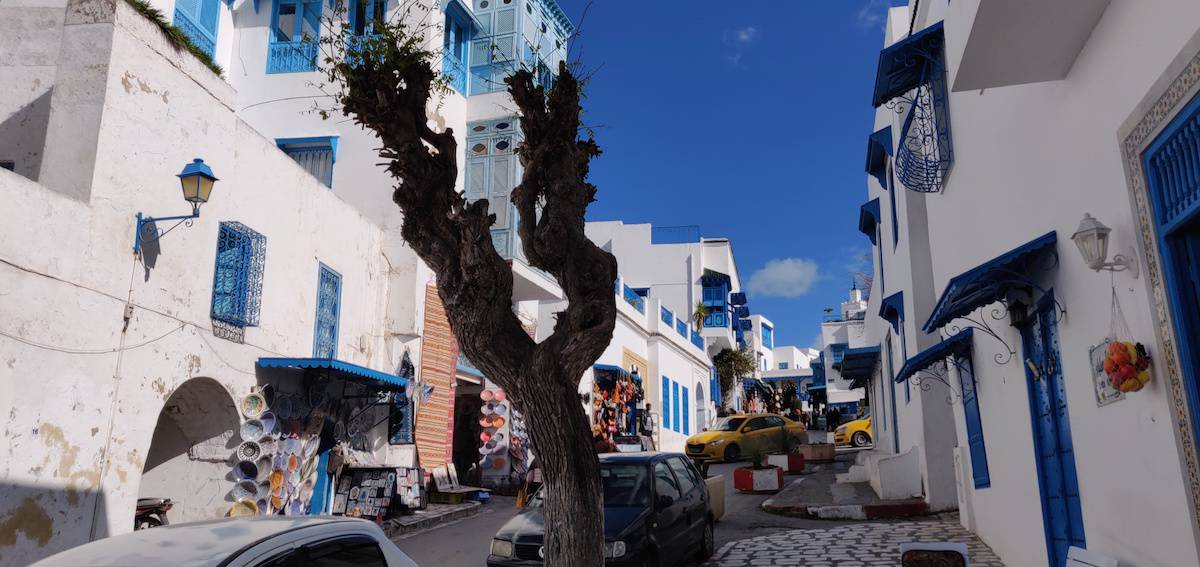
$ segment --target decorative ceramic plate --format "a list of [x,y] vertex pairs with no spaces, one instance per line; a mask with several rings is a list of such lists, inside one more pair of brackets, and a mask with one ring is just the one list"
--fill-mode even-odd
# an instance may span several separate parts
[[254,419],[259,417],[266,409],[266,403],[262,395],[257,392],[252,392],[244,397],[241,402],[241,410],[243,415],[249,419]]

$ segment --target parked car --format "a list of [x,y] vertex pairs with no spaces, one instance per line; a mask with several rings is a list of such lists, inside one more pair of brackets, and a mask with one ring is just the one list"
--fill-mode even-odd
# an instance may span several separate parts
[[[603,488],[604,508],[605,564],[612,566],[649,566],[672,565],[692,559],[703,561],[712,556],[714,548],[713,519],[704,480],[685,456],[678,454],[645,452],[641,453],[612,453],[599,455]],[[541,565],[543,561],[544,520],[540,490],[531,500],[527,510],[508,521],[495,535],[487,561],[488,567],[515,567]]]
[[743,455],[757,450],[770,451],[782,451],[785,434],[796,442],[803,442],[806,427],[801,423],[786,419],[777,414],[738,414],[718,419],[710,430],[689,437],[686,442],[686,452],[689,457],[699,459],[722,460],[726,462],[738,461]]
[[379,526],[367,520],[329,516],[260,516],[222,519],[170,525],[102,539],[67,550],[35,563],[34,567],[164,565],[175,567],[225,566],[232,567],[300,567],[304,566],[413,567],[418,566],[387,538]]
[[856,447],[862,447],[871,444],[873,439],[873,429],[871,415],[844,424],[837,427],[834,433],[834,441],[835,445],[840,446],[850,445]]

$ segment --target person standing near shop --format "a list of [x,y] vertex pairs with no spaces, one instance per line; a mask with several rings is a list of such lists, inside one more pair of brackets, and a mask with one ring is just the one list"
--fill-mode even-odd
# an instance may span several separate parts
[[654,436],[657,432],[657,418],[652,409],[652,404],[647,402],[645,405],[645,409],[640,412],[638,428],[638,432],[642,443],[643,449],[652,451],[657,449],[654,440]]

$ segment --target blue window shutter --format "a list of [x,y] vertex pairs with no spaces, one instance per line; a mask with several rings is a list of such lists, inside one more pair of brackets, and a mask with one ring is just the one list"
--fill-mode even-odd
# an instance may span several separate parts
[[319,137],[276,139],[277,146],[309,173],[328,187],[332,188],[333,171],[336,160],[338,136],[323,136]]
[[671,382],[672,402],[672,413],[673,415],[672,426],[673,431],[678,432],[680,431],[680,409],[679,384],[673,381]]
[[887,167],[888,183],[886,188],[889,192],[890,204],[891,222],[892,226],[893,244],[894,250],[898,245],[898,241],[899,231],[896,192],[896,188],[892,180],[892,171],[890,163]]
[[985,444],[972,361],[969,357],[956,357],[955,362],[958,367],[962,396],[974,485],[976,489],[990,487],[990,477]]
[[177,0],[173,20],[174,25],[182,31],[192,42],[198,48],[212,58],[215,54],[215,46],[219,17],[219,0]]
[[682,416],[683,420],[682,427],[682,433],[685,435],[690,435],[690,429],[691,415],[689,412],[689,402],[690,404],[689,388],[683,385],[681,394],[682,402]]
[[671,400],[670,391],[670,381],[668,377],[664,376],[662,378],[662,405],[660,409],[663,421],[662,428],[667,429],[671,428],[670,411],[670,404]]
[[211,318],[237,327],[258,326],[259,314],[265,258],[265,237],[242,224],[237,222],[222,222],[219,226],[214,272],[213,293],[210,314]]
[[320,263],[317,293],[316,322],[314,331],[313,354],[314,358],[336,359],[340,312],[341,274]]

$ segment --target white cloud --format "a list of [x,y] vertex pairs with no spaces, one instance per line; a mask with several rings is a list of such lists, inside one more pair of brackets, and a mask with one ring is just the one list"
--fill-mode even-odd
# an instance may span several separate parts
[[885,24],[887,11],[889,7],[888,3],[884,0],[867,0],[857,13],[856,17],[857,23],[860,27],[867,28],[878,28],[883,29]]
[[756,27],[750,25],[745,27],[722,31],[722,42],[728,46],[734,48],[734,52],[725,58],[736,66],[739,66],[746,47],[755,41],[759,33]]
[[795,298],[808,292],[814,283],[822,277],[816,262],[811,260],[799,258],[772,259],[762,268],[753,273],[749,280],[748,289],[752,294],[766,296]]

